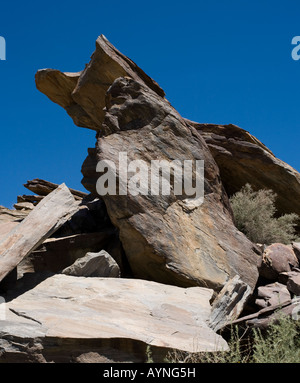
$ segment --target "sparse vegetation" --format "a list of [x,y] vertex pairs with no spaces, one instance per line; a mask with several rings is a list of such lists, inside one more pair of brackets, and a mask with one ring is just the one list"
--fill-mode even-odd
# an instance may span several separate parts
[[272,190],[261,189],[255,192],[250,185],[246,184],[242,189],[230,198],[230,202],[232,207],[237,228],[247,236],[252,242],[266,244],[268,245],[276,242],[288,244],[296,240],[295,227],[299,218],[299,215],[293,213],[284,215],[278,218],[275,217],[276,209],[275,205],[276,195]]
[[188,353],[173,351],[167,356],[167,361],[171,363],[300,363],[300,323],[286,316],[281,316],[277,321],[272,323],[264,333],[257,329],[250,330],[245,338],[245,332],[240,336],[238,326],[232,327],[231,334],[228,344],[231,349],[227,352],[212,352]]

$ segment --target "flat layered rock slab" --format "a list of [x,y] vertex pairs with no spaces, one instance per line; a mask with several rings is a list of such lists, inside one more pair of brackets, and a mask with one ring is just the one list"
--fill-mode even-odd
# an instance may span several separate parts
[[66,185],[63,184],[59,186],[46,197],[41,202],[26,218],[3,238],[0,243],[0,281],[19,264],[22,260],[39,246],[67,221],[70,217],[78,211],[78,205]]
[[[15,338],[38,339],[43,343],[42,352],[48,339],[58,338],[74,342],[79,340],[96,339],[114,342],[114,340],[121,339],[168,349],[174,348],[190,352],[227,350],[228,346],[224,339],[208,327],[207,323],[211,310],[209,303],[213,290],[199,287],[184,288],[176,287],[143,280],[111,278],[94,278],[76,277],[58,274],[45,280],[34,288],[6,304],[7,320],[1,322],[0,331],[0,347],[9,355],[10,345],[3,346],[5,342],[13,342]],[[21,323],[27,323],[24,327],[24,335]]]
[[[24,187],[40,196],[46,196],[56,189],[60,185],[51,182],[40,179],[35,179],[33,180],[32,180],[26,182],[28,183],[24,184]],[[80,200],[88,195],[86,193],[76,190],[69,188],[70,193],[71,193],[76,200]],[[31,196],[35,201],[36,197],[35,196]],[[30,196],[28,197],[27,195],[27,199],[31,197]]]

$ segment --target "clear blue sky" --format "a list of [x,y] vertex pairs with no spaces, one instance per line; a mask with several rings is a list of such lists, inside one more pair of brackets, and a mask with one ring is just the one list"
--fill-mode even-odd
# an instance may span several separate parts
[[0,36],[5,37],[7,45],[7,61],[0,61],[1,154],[0,171],[1,180],[0,205],[11,207],[18,195],[27,193],[22,183],[34,178],[41,178],[58,183],[65,182],[68,186],[82,190],[80,168],[87,154],[87,148],[94,146],[95,132],[76,127],[63,109],[35,89],[34,74],[39,69],[48,67],[67,71],[81,71],[93,52],[97,36],[103,34],[123,53],[130,57],[162,86],[169,100],[184,117],[200,122],[227,124],[233,123],[249,131],[261,140],[281,159],[300,171],[299,147],[300,137],[300,62],[291,59],[292,37],[300,34],[300,2],[295,0],[275,1],[260,0],[172,1],[84,1],[68,0],[45,2],[32,0],[26,1],[2,2],[0,14]]

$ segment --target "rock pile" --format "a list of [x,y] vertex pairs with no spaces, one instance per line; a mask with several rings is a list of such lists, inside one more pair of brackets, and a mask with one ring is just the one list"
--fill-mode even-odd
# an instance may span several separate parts
[[[90,62],[81,73],[65,73],[51,69],[39,70],[36,75],[37,88],[66,110],[76,125],[96,131],[96,146],[88,149],[88,156],[82,165],[83,183],[89,194],[39,179],[28,181],[24,186],[34,194],[18,196],[14,211],[0,206],[0,290],[6,302],[0,306],[0,361],[69,362],[146,361],[146,346],[151,346],[154,359],[161,361],[168,350],[175,348],[190,352],[228,350],[227,342],[216,332],[230,323],[245,321],[260,325],[261,313],[269,318],[280,303],[286,312],[296,307],[292,295],[300,295],[299,264],[300,245],[274,244],[266,248],[252,243],[235,227],[228,196],[248,182],[257,187],[270,187],[280,195],[279,204],[282,212],[298,211],[299,174],[278,159],[254,137],[234,125],[223,126],[207,124],[198,124],[182,118],[166,99],[164,91],[134,63],[110,44],[104,36],[99,36]],[[122,185],[120,153],[126,153],[126,162],[139,160],[148,167],[154,159],[168,163],[204,160],[204,197],[201,201],[183,191],[180,196],[171,188],[169,195],[118,193],[101,196],[97,195],[97,163],[102,160],[116,164],[116,185]],[[295,202],[282,197],[286,183],[294,187]],[[142,174],[138,184],[148,185],[148,177]],[[197,179],[193,170],[191,180]],[[266,175],[271,170],[273,177]]]
[[260,276],[256,288],[253,293],[251,299],[254,304],[259,310],[253,314],[242,317],[231,323],[239,323],[244,322],[249,326],[264,328],[268,326],[272,321],[282,314],[289,315],[294,319],[298,319],[300,312],[300,286],[299,251],[300,243],[295,243],[288,245],[276,243],[265,248],[258,266]]

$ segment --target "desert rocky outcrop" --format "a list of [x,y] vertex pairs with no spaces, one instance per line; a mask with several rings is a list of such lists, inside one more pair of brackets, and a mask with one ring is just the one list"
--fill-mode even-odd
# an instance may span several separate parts
[[[219,125],[197,124],[182,118],[167,100],[164,91],[134,63],[110,44],[104,36],[99,36],[90,62],[81,73],[65,73],[52,69],[39,70],[36,75],[37,88],[66,110],[76,125],[96,131],[96,146],[88,149],[88,156],[82,165],[83,183],[89,194],[36,178],[23,185],[35,195],[18,195],[14,210],[0,207],[0,279],[0,290],[7,301],[0,308],[0,362],[146,362],[146,348],[150,345],[155,361],[162,361],[167,351],[173,349],[190,352],[229,350],[226,340],[217,332],[232,323],[247,323],[254,326],[266,326],[279,308],[290,316],[299,302],[299,244],[259,246],[250,242],[234,225],[228,196],[238,184],[259,177],[257,186],[270,187],[261,174],[267,167],[255,172],[251,169],[261,163],[277,163],[271,152],[252,136],[231,125],[222,128],[218,136]],[[204,160],[204,198],[196,198],[185,191],[178,195],[171,187],[170,193],[97,195],[97,181],[100,176],[96,168],[100,160],[115,164],[116,185],[125,186],[120,169],[132,161],[141,160],[149,170],[151,160],[180,161]],[[279,171],[290,173],[282,178],[291,185],[298,176],[278,161]],[[149,187],[150,177],[141,172],[138,184]],[[231,189],[227,178],[231,170],[238,173]],[[281,197],[280,210],[290,209]],[[198,181],[195,169],[190,174],[192,182]],[[275,180],[271,180],[272,188],[277,193]],[[240,168],[235,163],[235,154],[240,160]],[[245,180],[247,165],[250,179]],[[125,151],[127,158],[119,156]]]
[[[121,241],[132,271],[136,277],[183,286],[205,286],[220,290],[226,282],[237,274],[253,289],[257,279],[257,249],[233,224],[227,196],[220,181],[219,170],[204,141],[197,131],[180,116],[164,97],[164,93],[158,85],[108,43],[103,36],[96,41],[96,50],[86,68],[78,77],[72,76],[74,88],[72,92],[67,85],[62,91],[62,78],[69,75],[49,70],[39,71],[36,76],[37,87],[54,101],[69,110],[61,100],[68,93],[69,104],[71,99],[81,108],[93,123],[85,124],[83,120],[79,125],[94,129],[98,131],[95,151],[91,151],[83,172],[85,176],[84,184],[88,184],[91,191],[95,191],[95,170],[93,175],[91,170],[99,160],[113,161],[118,169],[119,152],[127,152],[128,161],[143,160],[148,166],[153,159],[172,161],[177,160],[205,160],[205,189],[204,204],[191,207],[186,202],[187,196],[154,196],[108,195],[103,197],[111,221],[119,229]],[[58,84],[54,92],[54,84]]]

